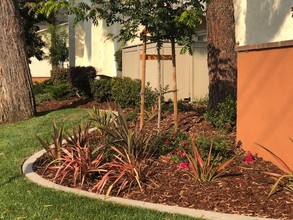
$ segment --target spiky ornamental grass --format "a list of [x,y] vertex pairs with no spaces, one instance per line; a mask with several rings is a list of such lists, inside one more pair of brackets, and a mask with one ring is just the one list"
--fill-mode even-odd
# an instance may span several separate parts
[[35,152],[42,149],[41,145],[35,137],[36,134],[48,139],[52,133],[52,122],[55,118],[57,124],[64,124],[65,131],[69,130],[81,123],[85,124],[85,120],[88,116],[88,111],[80,109],[67,109],[50,112],[46,112],[41,116],[29,120],[11,124],[0,125],[0,199],[0,219],[19,219],[23,218],[30,219],[121,219],[192,219],[194,218],[140,209],[122,206],[78,196],[41,187],[28,181],[23,175],[20,168],[24,161]]

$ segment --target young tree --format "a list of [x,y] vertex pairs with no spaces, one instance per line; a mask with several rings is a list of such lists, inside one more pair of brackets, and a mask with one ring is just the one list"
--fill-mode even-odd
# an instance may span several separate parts
[[[157,50],[159,55],[163,40],[171,41],[172,53],[173,80],[174,106],[174,119],[175,129],[178,128],[177,90],[176,65],[175,46],[175,42],[184,43],[185,49],[188,48],[191,52],[191,38],[195,31],[195,27],[200,24],[203,11],[203,7],[202,3],[206,0],[138,0],[126,1],[92,0],[90,5],[83,2],[77,4],[77,5],[64,2],[64,1],[57,2],[53,0],[49,0],[40,5],[40,13],[49,13],[63,6],[67,8],[69,12],[76,15],[76,21],[82,21],[91,19],[94,23],[98,24],[99,19],[104,19],[109,26],[118,22],[121,26],[119,36],[112,36],[122,42],[126,42],[134,38],[138,37],[139,30],[142,26],[147,28],[149,35],[149,41],[157,43]],[[158,58],[158,64],[160,67],[160,61]]]
[[57,25],[49,25],[48,27],[48,31],[50,35],[50,40],[48,45],[49,53],[45,58],[49,60],[49,61],[52,65],[52,69],[55,69],[59,67],[64,67],[64,62],[68,60],[69,53],[69,49],[67,45],[68,34],[67,34],[65,30],[59,30]]
[[0,78],[0,123],[12,122],[30,118],[35,115],[35,110],[34,99],[32,89],[32,81],[29,69],[27,54],[25,48],[25,41],[23,29],[20,19],[20,14],[17,0],[0,0]]
[[212,110],[216,110],[218,104],[224,101],[227,97],[231,96],[236,101],[237,83],[237,54],[234,49],[235,45],[235,30],[234,9],[233,0],[212,0],[207,5],[207,16],[208,48],[208,57],[209,79],[209,108]]
[[[91,6],[81,3],[78,10],[79,16],[82,20],[91,19],[98,22],[98,19],[103,19],[110,25],[117,23],[121,24],[120,34],[116,37],[120,40],[126,42],[136,37],[139,29],[142,26],[146,27],[149,35],[148,39],[152,42],[157,43],[158,71],[160,74],[160,51],[163,41],[171,41],[173,86],[174,118],[174,126],[176,130],[178,126],[177,89],[176,64],[175,43],[178,42],[184,44],[184,49],[188,48],[191,52],[191,44],[192,36],[195,32],[195,28],[201,23],[201,19],[203,12],[203,0],[188,0],[184,1],[178,0],[151,0],[145,1],[141,0],[127,1],[109,1],[101,0],[99,1],[93,1]],[[159,98],[161,97],[159,93]]]

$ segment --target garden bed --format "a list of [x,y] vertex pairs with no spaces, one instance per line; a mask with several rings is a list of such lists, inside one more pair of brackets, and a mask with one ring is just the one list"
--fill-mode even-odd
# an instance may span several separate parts
[[[194,180],[189,174],[189,170],[185,168],[180,168],[178,164],[170,162],[170,157],[166,156],[160,157],[149,162],[149,167],[150,173],[147,179],[143,179],[142,190],[135,185],[129,190],[122,191],[119,196],[136,200],[193,208],[226,213],[265,217],[281,219],[293,219],[293,192],[286,191],[284,188],[280,187],[276,193],[269,197],[268,194],[275,181],[262,172],[257,172],[254,170],[263,170],[273,172],[282,173],[282,171],[273,164],[255,156],[253,163],[249,164],[244,162],[246,153],[236,146],[234,150],[238,153],[237,157],[227,168],[224,176],[215,182],[209,183],[200,183]],[[201,133],[208,136],[214,135],[220,132],[204,120],[201,110],[179,112],[179,129],[185,132]],[[64,108],[75,103],[74,107],[90,107],[95,106],[108,109],[107,105],[102,105],[89,101],[74,99],[73,102],[69,100],[57,103],[47,103],[37,108],[41,111],[59,108]],[[34,165],[35,171],[47,179],[51,179],[56,174],[44,170],[47,164],[43,164],[47,155],[43,155]],[[162,130],[166,131],[172,128],[172,113],[164,114],[162,125]],[[82,188],[85,190],[91,190],[96,183],[94,178],[92,181],[87,181]],[[228,140],[233,141],[235,138],[235,134],[231,132],[225,135],[221,133]],[[64,180],[63,184],[72,188],[72,184]],[[149,129],[156,127],[155,122],[149,126]],[[111,195],[116,195],[114,189]]]

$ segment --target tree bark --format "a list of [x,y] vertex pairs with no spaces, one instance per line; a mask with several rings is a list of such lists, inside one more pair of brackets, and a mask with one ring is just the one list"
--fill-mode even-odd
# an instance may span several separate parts
[[237,54],[235,51],[235,30],[234,9],[233,0],[212,0],[207,5],[207,24],[208,40],[208,57],[209,79],[209,108],[216,111],[218,103],[223,102],[229,95],[236,101],[237,91]]
[[17,2],[16,0],[0,0],[0,123],[13,122],[30,118],[34,116],[36,112],[35,109],[34,98],[32,90],[32,80],[28,64],[27,54],[25,48],[25,38],[20,19],[20,15]]

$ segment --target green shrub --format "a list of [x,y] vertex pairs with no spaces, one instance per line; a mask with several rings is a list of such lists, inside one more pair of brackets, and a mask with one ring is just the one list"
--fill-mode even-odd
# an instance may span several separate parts
[[195,145],[198,147],[200,152],[203,157],[203,158],[207,158],[211,144],[212,146],[212,155],[216,156],[219,163],[220,162],[226,159],[224,158],[229,158],[233,153],[232,145],[223,137],[219,136],[215,136],[209,137],[199,136],[195,141]]
[[163,134],[156,136],[153,141],[153,145],[156,146],[158,155],[168,155],[168,153],[171,157],[171,161],[177,163],[183,162],[187,162],[186,154],[189,150],[190,146],[190,140],[189,135],[180,131],[176,131],[178,132],[167,132]]
[[179,101],[178,99],[177,106],[178,104],[178,109],[181,111],[190,111],[194,110],[193,105],[188,102],[181,99]]
[[236,125],[236,102],[230,97],[229,97],[223,102],[218,104],[218,110],[215,111],[208,109],[204,116],[206,120],[213,124],[215,126],[219,128],[223,128],[224,129],[228,127],[235,127]]
[[112,79],[112,89],[111,89],[113,100],[117,103],[123,108],[134,108],[139,107],[140,99],[140,90],[141,84],[140,80],[136,79],[132,80],[131,78],[127,77],[115,77],[113,78]]
[[197,108],[204,108],[206,109],[208,105],[208,96],[206,95],[205,97],[201,98],[197,98],[193,100],[193,106]]
[[46,87],[45,92],[49,94],[53,99],[58,100],[64,100],[74,96],[75,95],[72,88],[70,84],[66,83],[68,84],[60,84]]
[[208,152],[208,153],[204,158],[203,156],[199,150],[195,143],[196,138],[191,135],[192,147],[192,153],[187,155],[188,160],[190,168],[190,172],[189,173],[195,180],[203,183],[204,182],[211,182],[218,181],[221,176],[222,178],[225,174],[225,169],[228,165],[232,163],[236,156],[232,157],[227,160],[223,161],[218,160],[218,155],[213,153],[213,145],[210,145]]
[[[128,77],[116,77],[112,78],[112,87],[111,91],[113,100],[114,101],[119,104],[122,108],[136,108],[140,106],[140,100],[141,84],[141,80],[137,79],[132,79]],[[145,108],[147,109],[151,107],[156,103],[157,99],[157,92],[153,90],[152,89],[149,85],[149,83],[148,82],[145,88]]]
[[64,84],[70,82],[68,81],[69,77],[70,73],[69,74],[69,69],[67,68],[58,68],[51,70],[51,79],[54,85]]
[[71,67],[69,72],[70,72],[68,81],[69,81],[72,86],[77,89],[77,90],[80,94],[85,96],[92,97],[91,89],[90,84],[95,78],[96,76],[96,72],[95,68],[90,66],[88,67],[83,67],[77,66],[79,67]]
[[111,86],[112,79],[107,77],[96,80],[94,80],[91,84],[91,92],[95,101],[99,102],[103,102],[112,100],[112,95],[111,91],[112,85]]
[[[158,136],[153,140],[153,144],[158,149],[157,153],[160,155],[164,155],[171,154],[171,161],[178,163],[187,161],[186,154],[190,153],[191,147],[191,141],[189,135],[180,131],[175,132],[167,132]],[[229,157],[233,154],[232,144],[223,137],[219,136],[214,136],[208,137],[200,136],[195,139],[195,144],[199,150],[201,155],[205,160],[208,156],[209,150],[212,144],[212,155],[216,156],[218,161],[213,162],[220,162]],[[211,158],[214,159],[216,158]]]
[[33,91],[35,95],[40,94],[46,93],[45,92],[45,90],[47,86],[51,86],[53,85],[53,81],[51,79],[47,79],[49,80],[46,80],[42,82],[34,82],[33,87]]
[[53,98],[51,93],[40,93],[35,95],[35,99],[36,105],[40,105],[42,102],[47,101],[53,100],[55,98]]
[[[150,88],[150,84],[149,81],[146,85],[145,90],[145,108],[148,109],[149,109],[157,103],[158,95],[158,93],[156,89],[154,90],[152,90],[151,86]],[[162,102],[164,102],[164,96],[162,96]]]
[[118,71],[122,71],[122,48],[120,48],[115,52],[114,57],[115,55],[115,60],[117,64],[117,69]]

